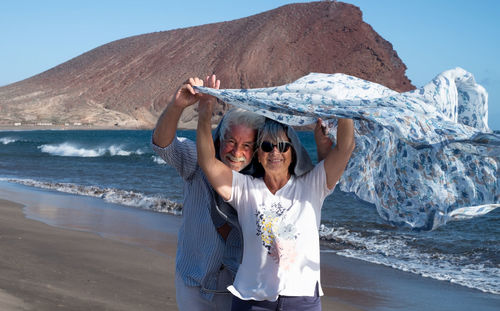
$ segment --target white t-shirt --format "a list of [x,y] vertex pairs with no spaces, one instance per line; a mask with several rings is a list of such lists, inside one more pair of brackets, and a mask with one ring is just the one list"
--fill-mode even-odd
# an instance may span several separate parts
[[[274,195],[270,192],[262,179],[249,176],[233,171],[232,193],[229,202],[238,212],[238,219],[243,231],[244,249],[242,263],[239,268],[233,285],[227,288],[234,295],[243,300],[264,300],[275,301],[279,295],[292,296],[314,296],[316,283],[320,283],[320,257],[318,228],[320,224],[321,210],[325,197],[333,191],[327,188],[323,161],[316,165],[314,169],[299,177],[292,176],[285,186],[278,190]],[[323,295],[321,285],[318,292]]]

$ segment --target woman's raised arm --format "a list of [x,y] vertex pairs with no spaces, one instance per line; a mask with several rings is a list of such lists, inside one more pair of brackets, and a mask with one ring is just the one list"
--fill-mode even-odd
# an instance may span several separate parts
[[[217,101],[214,96],[205,95],[200,98],[198,110],[197,143],[197,153],[198,163],[202,169],[211,185],[219,194],[223,199],[228,200],[230,199],[232,188],[232,170],[222,162],[215,157],[215,149],[211,133],[211,122],[213,107]],[[207,77],[207,86],[212,87],[216,86],[214,74],[211,77]]]
[[354,130],[354,122],[350,119],[338,119],[337,136],[337,143],[334,148],[329,151],[325,159],[324,163],[327,179],[327,186],[329,189],[333,189],[341,177],[355,147]]

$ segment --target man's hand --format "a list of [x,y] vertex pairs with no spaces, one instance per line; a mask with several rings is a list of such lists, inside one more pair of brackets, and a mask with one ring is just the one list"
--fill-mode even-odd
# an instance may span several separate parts
[[174,104],[178,107],[183,109],[189,106],[194,104],[203,97],[203,94],[197,93],[193,88],[193,86],[203,86],[203,80],[196,77],[190,78],[179,88],[175,94],[174,99]]
[[194,78],[190,78],[177,90],[172,99],[163,112],[158,121],[153,134],[153,143],[158,146],[163,148],[171,144],[176,134],[177,126],[180,119],[181,115],[185,108],[194,104],[204,98],[204,94],[198,93],[194,90],[193,86],[203,86],[203,80],[195,77]]

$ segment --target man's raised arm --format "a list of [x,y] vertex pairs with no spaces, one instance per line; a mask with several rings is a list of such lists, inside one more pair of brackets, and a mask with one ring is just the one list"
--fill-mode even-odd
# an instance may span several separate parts
[[178,123],[182,113],[185,108],[196,103],[202,95],[195,92],[192,86],[203,86],[203,80],[196,78],[191,78],[177,90],[171,101],[167,106],[159,118],[153,134],[153,143],[158,146],[163,148],[171,144],[176,134]]

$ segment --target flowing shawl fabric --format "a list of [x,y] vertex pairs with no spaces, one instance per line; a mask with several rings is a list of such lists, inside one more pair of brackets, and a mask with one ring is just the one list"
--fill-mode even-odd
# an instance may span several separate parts
[[343,74],[328,74],[312,73],[290,84],[276,87],[253,89],[213,89],[197,86],[198,91],[215,96],[227,103],[251,111],[292,126],[301,126],[311,124],[321,117],[324,121],[330,138],[335,142],[336,134],[336,118],[349,118],[355,121],[356,148],[339,183],[342,191],[355,193],[358,197],[375,205],[380,216],[391,223],[426,230],[434,229],[450,220],[462,219],[482,215],[500,206],[500,186],[498,182],[500,155],[500,135],[492,133],[487,124],[487,94],[483,87],[477,84],[471,74],[459,67],[442,73],[424,87],[409,92],[399,93],[378,84]]

